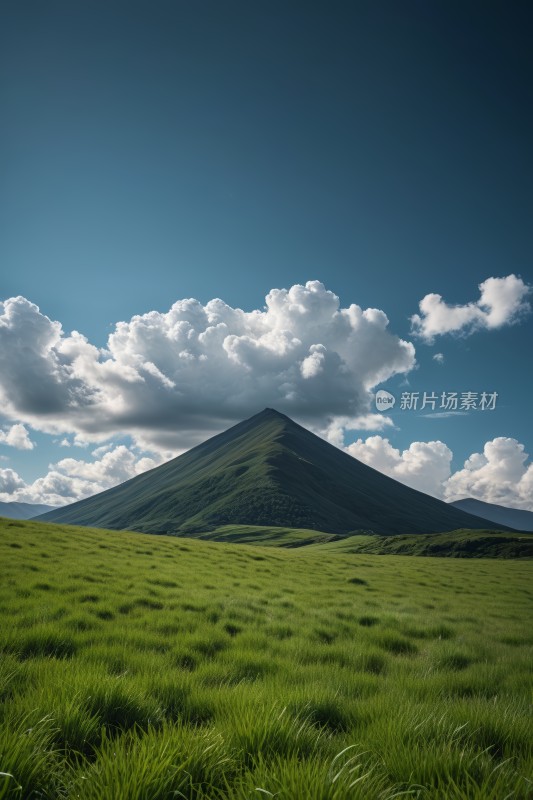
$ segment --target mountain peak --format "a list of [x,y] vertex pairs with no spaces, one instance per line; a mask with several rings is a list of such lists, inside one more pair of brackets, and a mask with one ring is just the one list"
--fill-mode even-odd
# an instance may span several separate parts
[[268,416],[281,417],[287,419],[288,419],[288,417],[275,409],[274,408],[266,407],[256,416]]
[[486,527],[485,521],[397,482],[362,463],[309,431],[275,409],[268,407],[165,464],[99,494],[45,515],[45,520],[113,528],[131,529],[155,533],[176,533],[199,532],[230,524],[256,525],[312,529],[340,535],[361,529],[389,535],[397,533],[424,533],[457,529]]
[[291,418],[275,409],[270,407],[266,407],[261,411],[250,417],[248,421],[260,422],[273,420],[276,421],[282,421],[286,424],[289,423],[296,425]]

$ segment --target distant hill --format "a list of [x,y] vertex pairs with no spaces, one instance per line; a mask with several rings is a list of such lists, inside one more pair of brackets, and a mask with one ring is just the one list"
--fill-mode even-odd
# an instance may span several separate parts
[[517,530],[527,532],[533,532],[533,512],[501,506],[496,504],[487,503],[473,498],[467,498],[449,503],[454,507],[499,525],[504,525]]
[[113,488],[81,501],[44,514],[41,518],[46,521],[157,533],[187,533],[204,532],[230,524],[307,529],[339,534],[363,530],[381,534],[424,533],[465,528],[487,528],[486,522],[389,478],[328,443],[273,409],[265,410],[166,463]]
[[54,509],[55,507],[51,505],[10,502],[0,502],[0,516],[15,519],[29,519]]

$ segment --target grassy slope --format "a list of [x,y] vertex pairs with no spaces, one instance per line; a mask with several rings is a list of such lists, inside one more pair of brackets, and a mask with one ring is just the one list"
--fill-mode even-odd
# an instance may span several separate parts
[[373,536],[354,536],[323,543],[313,543],[315,547],[319,547],[323,552],[348,554],[365,553],[384,555],[437,556],[472,558],[533,558],[533,534],[521,533],[517,534],[487,530],[476,531],[463,529],[451,532],[387,537]]
[[310,529],[332,533],[346,533],[360,529],[386,534],[444,531],[460,527],[485,528],[485,522],[395,481],[359,462],[275,411],[267,409],[173,460],[110,490],[45,515],[43,520],[158,533],[201,532],[230,524]]
[[340,537],[336,535],[314,530],[282,527],[239,525],[229,525],[220,527],[208,532],[201,532],[189,535],[188,538],[196,538],[204,540],[238,544],[250,544],[262,546],[291,547],[301,547],[313,544],[320,544],[335,541]]
[[532,610],[531,565],[527,561],[424,559],[328,553],[329,545],[297,549],[246,547],[190,540],[0,520],[0,605],[5,623],[0,630],[0,770],[14,777],[0,777],[0,798],[38,796],[87,800],[160,800],[177,796],[207,800],[244,800],[275,795],[280,800],[387,800],[403,790],[422,800],[491,800],[530,797],[532,765],[529,709],[533,639],[528,621]]

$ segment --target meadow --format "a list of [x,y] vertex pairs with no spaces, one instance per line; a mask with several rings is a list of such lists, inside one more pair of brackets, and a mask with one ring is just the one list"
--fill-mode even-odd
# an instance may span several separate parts
[[80,800],[158,800],[169,798],[249,800],[391,800],[398,797],[486,800],[532,797],[531,671],[533,590],[530,560],[456,559],[351,553],[327,544],[288,549],[231,544],[0,519],[0,611],[0,798],[76,798]]

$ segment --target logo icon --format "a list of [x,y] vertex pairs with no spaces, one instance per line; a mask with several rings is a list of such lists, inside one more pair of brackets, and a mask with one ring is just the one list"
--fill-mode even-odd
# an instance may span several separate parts
[[395,403],[395,397],[390,393],[384,390],[379,390],[376,394],[375,398],[375,402],[377,410],[382,412],[387,411],[392,409]]

